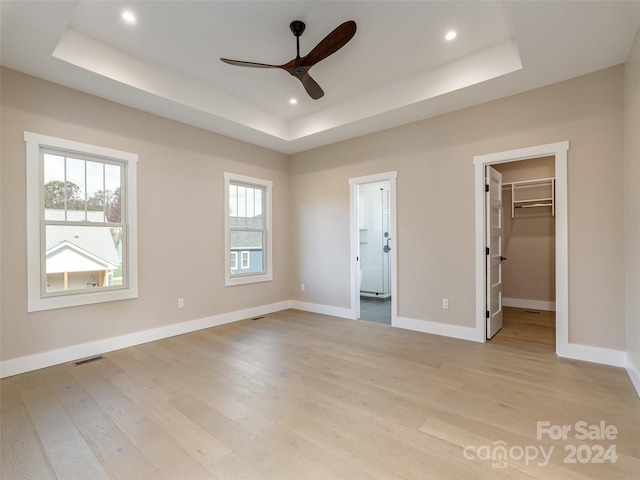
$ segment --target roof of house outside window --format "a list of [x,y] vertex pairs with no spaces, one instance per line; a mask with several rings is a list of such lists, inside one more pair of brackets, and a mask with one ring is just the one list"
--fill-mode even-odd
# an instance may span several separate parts
[[[107,269],[117,268],[122,262],[117,250],[109,227],[81,226],[66,226],[50,225],[46,227],[46,242],[47,262],[48,266],[53,255],[55,255],[65,243],[72,247],[64,250],[67,255],[73,255],[85,257],[95,257],[97,266],[103,264],[107,264]],[[67,262],[71,267],[75,262],[68,259]],[[66,271],[78,271],[71,268]],[[109,264],[112,268],[108,268]]]
[[232,250],[248,250],[263,249],[263,243],[262,234],[259,232],[254,232],[234,231],[231,236],[231,240],[230,245]]

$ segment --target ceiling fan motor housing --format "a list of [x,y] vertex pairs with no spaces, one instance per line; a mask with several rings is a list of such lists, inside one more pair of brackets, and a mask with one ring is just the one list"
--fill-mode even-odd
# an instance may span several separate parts
[[290,28],[294,36],[298,37],[302,35],[305,29],[305,23],[299,20],[295,20],[290,24]]

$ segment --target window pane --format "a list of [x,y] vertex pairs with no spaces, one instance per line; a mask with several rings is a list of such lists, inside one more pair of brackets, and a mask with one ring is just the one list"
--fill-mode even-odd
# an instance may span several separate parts
[[86,194],[85,167],[86,161],[80,160],[66,157],[66,198],[67,220],[72,221],[81,221],[86,220],[85,209]]
[[121,190],[122,168],[121,166],[109,164],[104,164],[105,170],[105,186],[107,194],[106,213],[106,220],[109,222],[123,222],[120,207],[121,203],[121,198],[120,200]]
[[255,188],[255,199],[254,228],[260,229],[264,228],[263,219],[263,207],[262,203],[263,193],[263,188]]
[[46,292],[56,292],[74,290],[82,290],[119,285],[123,284],[122,257],[123,228],[118,227],[114,228],[102,226],[71,226],[47,225],[45,229],[46,251]]
[[229,217],[238,217],[237,199],[237,195],[238,189],[237,185],[229,184]]
[[44,154],[44,197],[45,219],[65,221],[65,166],[64,157],[50,154]]
[[238,191],[237,195],[238,211],[238,217],[246,217],[246,187],[239,185],[237,191]]
[[253,218],[255,215],[254,211],[255,211],[254,199],[255,195],[254,196],[255,188],[246,188],[246,206],[247,228],[255,228]]
[[86,161],[86,181],[87,221],[104,222],[105,218],[104,212],[105,208],[104,172],[104,164],[95,162]]

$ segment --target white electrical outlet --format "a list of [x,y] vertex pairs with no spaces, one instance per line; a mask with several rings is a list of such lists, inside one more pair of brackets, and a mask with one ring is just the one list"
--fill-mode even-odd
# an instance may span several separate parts
[[442,307],[443,309],[447,309],[449,308],[448,299],[444,298],[442,300]]
[[303,283],[302,282],[300,288],[304,293],[306,286],[305,288],[305,284]]
[[178,308],[183,308],[184,306],[184,299],[182,298],[178,298]]

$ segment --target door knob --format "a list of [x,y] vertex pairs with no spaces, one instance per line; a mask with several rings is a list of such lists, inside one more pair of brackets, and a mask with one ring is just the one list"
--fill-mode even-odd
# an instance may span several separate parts
[[506,261],[507,259],[507,257],[505,257],[501,256],[500,259],[500,261]]

